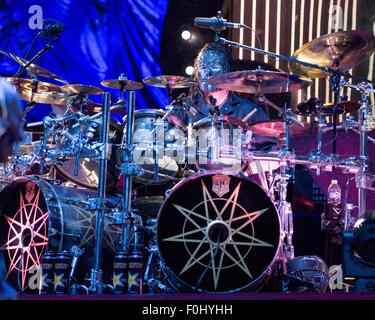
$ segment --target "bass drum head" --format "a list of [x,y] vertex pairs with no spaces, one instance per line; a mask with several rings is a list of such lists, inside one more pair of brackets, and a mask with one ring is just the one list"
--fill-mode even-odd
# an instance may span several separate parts
[[159,251],[168,281],[179,291],[195,291],[211,293],[227,293],[255,289],[269,272],[277,257],[280,243],[280,225],[278,213],[273,203],[262,188],[247,177],[212,173],[192,176],[179,184],[171,191],[158,214],[157,237]]

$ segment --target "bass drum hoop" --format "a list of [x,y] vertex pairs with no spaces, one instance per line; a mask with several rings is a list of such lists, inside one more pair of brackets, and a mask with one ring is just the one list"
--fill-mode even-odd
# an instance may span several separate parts
[[[202,178],[217,175],[222,175],[222,171],[206,171],[203,173],[197,173],[181,181],[177,184],[166,194],[166,198],[159,211],[157,218],[157,249],[161,261],[163,273],[164,273],[168,282],[173,288],[179,292],[195,292],[193,291],[204,293],[234,293],[248,290],[251,292],[255,292],[262,287],[262,281],[269,277],[270,277],[272,268],[279,259],[282,245],[281,230],[281,224],[279,215],[275,205],[270,198],[269,201],[271,203],[274,210],[274,217],[277,221],[278,239],[272,259],[256,279],[244,286],[230,290],[224,291],[217,291],[203,290],[195,287],[178,277],[174,271],[166,263],[166,259],[161,249],[159,234],[160,222],[161,216],[169,204],[170,198],[179,190],[187,185],[192,181]],[[240,174],[226,176],[235,177],[247,181],[256,186],[262,193],[266,195],[266,191],[257,183],[250,178]]]

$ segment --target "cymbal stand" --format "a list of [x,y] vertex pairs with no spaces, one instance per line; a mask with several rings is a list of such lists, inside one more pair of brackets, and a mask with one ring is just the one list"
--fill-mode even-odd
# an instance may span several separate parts
[[360,153],[359,157],[360,165],[360,169],[357,174],[356,179],[357,186],[358,190],[358,209],[359,217],[362,217],[366,212],[366,191],[369,187],[369,177],[370,175],[368,163],[368,132],[372,130],[374,126],[374,121],[373,116],[370,110],[369,97],[370,93],[375,91],[370,83],[362,82],[356,85],[352,85],[345,81],[340,81],[341,85],[347,86],[352,88],[360,92],[361,94],[360,108],[358,112],[358,120],[360,135]]
[[121,218],[122,230],[121,242],[122,250],[129,253],[130,247],[130,243],[131,231],[134,225],[131,208],[133,175],[134,176],[140,175],[140,170],[139,165],[134,162],[133,153],[134,146],[133,145],[134,124],[135,102],[135,91],[128,91],[128,100],[127,104],[128,108],[127,112],[126,135],[125,139],[123,139],[124,143],[124,151],[122,159],[121,173],[124,177],[123,198],[123,210]]
[[295,154],[290,149],[290,123],[294,120],[290,109],[285,109],[284,114],[286,130],[286,134],[285,147],[279,152],[280,162],[280,173],[274,178],[280,182],[278,182],[279,204],[278,208],[280,219],[281,228],[282,250],[282,256],[281,256],[283,271],[287,273],[286,263],[294,258],[294,246],[292,242],[293,232],[294,234],[293,223],[293,219],[291,203],[287,202],[287,189],[289,180],[291,176],[290,171],[294,162]]
[[[334,98],[333,119],[333,133],[332,156],[336,158],[337,148],[337,108],[339,101],[340,81],[341,75],[338,73],[333,73],[331,77],[331,83],[332,91],[334,94]],[[333,63],[334,68],[338,71],[339,71],[339,61],[340,60],[336,59]]]
[[91,272],[89,292],[95,294],[103,294],[104,286],[102,280],[102,246],[104,222],[106,195],[106,178],[109,146],[108,141],[110,111],[109,107],[110,103],[110,94],[106,91],[103,95],[103,106],[101,136],[101,142],[99,148],[99,169],[98,192],[98,197],[94,202],[93,206],[96,211],[96,227],[94,261],[94,267]]

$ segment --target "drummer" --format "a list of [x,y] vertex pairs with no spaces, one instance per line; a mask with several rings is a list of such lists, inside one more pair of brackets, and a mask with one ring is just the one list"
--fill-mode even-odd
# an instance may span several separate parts
[[[197,112],[192,117],[192,113],[183,108],[175,108],[173,115],[182,120],[186,124],[190,123],[195,123],[200,120],[213,114],[228,115],[236,119],[245,121],[247,125],[257,121],[269,120],[269,118],[262,108],[249,101],[245,97],[241,96],[234,92],[224,89],[220,89],[209,84],[207,81],[211,77],[230,72],[231,70],[231,60],[228,51],[222,45],[215,43],[207,43],[199,52],[194,63],[194,78],[199,85],[192,89],[189,96],[192,98],[192,105]],[[268,142],[274,145],[275,140],[271,138],[269,139],[264,137],[261,141],[256,142],[263,145]],[[248,115],[253,112],[249,117]]]

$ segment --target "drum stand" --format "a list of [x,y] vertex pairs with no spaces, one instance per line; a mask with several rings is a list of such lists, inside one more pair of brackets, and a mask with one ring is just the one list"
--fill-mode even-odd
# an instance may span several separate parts
[[[134,162],[133,155],[133,142],[134,124],[135,102],[135,91],[129,91],[128,96],[128,104],[126,130],[125,144],[123,147],[124,151],[121,168],[121,173],[124,177],[123,198],[123,210],[122,215],[120,218],[120,222],[122,226],[121,246],[123,251],[129,252],[130,248],[130,243],[131,231],[133,227],[133,223],[131,203],[132,197],[132,190],[133,176],[136,176],[140,174],[140,170],[139,165]],[[137,235],[135,235],[135,240],[137,243]]]
[[285,147],[280,152],[280,173],[278,177],[279,181],[279,207],[278,209],[280,217],[281,230],[281,237],[283,245],[282,258],[282,266],[285,273],[287,272],[286,266],[286,262],[294,259],[294,248],[292,240],[294,230],[293,227],[293,219],[291,203],[287,201],[287,193],[288,181],[290,178],[290,173],[291,165],[295,156],[293,152],[290,149],[290,123],[294,120],[290,108],[284,112],[286,130],[285,137]]
[[93,200],[93,205],[97,213],[96,216],[96,231],[95,244],[94,267],[91,272],[89,292],[95,294],[102,294],[104,287],[102,281],[102,271],[101,267],[102,261],[102,249],[103,227],[105,213],[106,191],[106,175],[107,171],[108,147],[108,139],[109,125],[110,111],[109,107],[110,103],[110,93],[103,93],[103,110],[102,116],[103,121],[101,131],[101,138],[99,158],[100,162],[99,167],[98,194],[98,198]]
[[362,217],[366,212],[366,191],[369,187],[370,181],[369,177],[370,175],[368,163],[368,149],[367,147],[369,139],[368,132],[374,128],[374,121],[372,118],[372,113],[370,112],[369,95],[374,90],[371,84],[364,82],[360,83],[357,85],[353,85],[342,79],[341,85],[353,88],[361,93],[361,97],[360,108],[358,112],[358,121],[360,137],[360,142],[359,169],[356,176],[356,182],[358,190],[358,218]]

